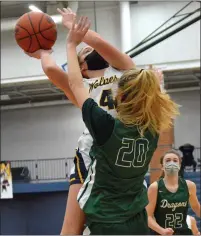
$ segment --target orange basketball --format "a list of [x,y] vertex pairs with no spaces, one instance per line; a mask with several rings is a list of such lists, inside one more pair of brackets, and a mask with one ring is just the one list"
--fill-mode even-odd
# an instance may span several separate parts
[[44,13],[40,12],[35,12],[31,11],[33,12],[26,13],[19,18],[16,24],[15,29],[15,38],[17,43],[23,50],[27,52],[32,53],[40,49],[44,49],[46,50],[51,49],[55,42],[57,38],[57,30],[56,25],[52,18],[48,15]]

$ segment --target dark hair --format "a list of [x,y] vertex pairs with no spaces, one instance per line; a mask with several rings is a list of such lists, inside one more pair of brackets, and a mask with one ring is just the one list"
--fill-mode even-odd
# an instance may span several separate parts
[[[181,156],[178,151],[177,151],[173,149],[172,149],[168,151],[164,153],[164,154],[160,159],[160,164],[163,165],[163,161],[165,156],[168,154],[175,154],[179,159],[181,163]],[[160,177],[161,178],[165,177],[164,176],[164,171],[163,171]]]

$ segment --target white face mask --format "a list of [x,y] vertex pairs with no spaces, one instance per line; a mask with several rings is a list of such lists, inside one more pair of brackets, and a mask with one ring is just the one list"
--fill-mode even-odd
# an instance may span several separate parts
[[179,172],[180,168],[180,167],[179,163],[176,163],[172,161],[167,163],[164,165],[165,170],[168,175],[175,175]]

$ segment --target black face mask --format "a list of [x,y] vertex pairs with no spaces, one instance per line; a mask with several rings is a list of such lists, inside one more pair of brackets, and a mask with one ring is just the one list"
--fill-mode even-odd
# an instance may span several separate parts
[[90,54],[85,57],[85,62],[87,63],[88,69],[89,70],[99,70],[107,68],[109,65],[105,60],[105,59],[100,56],[94,49]]

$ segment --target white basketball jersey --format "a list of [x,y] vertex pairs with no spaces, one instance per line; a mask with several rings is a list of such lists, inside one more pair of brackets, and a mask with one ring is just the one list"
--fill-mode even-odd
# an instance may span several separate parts
[[[119,79],[123,73],[123,71],[120,71],[115,69],[111,67],[110,67],[105,70],[104,76],[96,78],[86,79],[84,79],[85,87],[89,88],[90,96],[99,106],[110,114],[115,117],[116,115],[116,111],[114,105],[110,100],[115,98],[118,82]],[[84,162],[86,159],[87,162],[87,157],[93,142],[93,140],[87,128],[86,127],[83,133],[80,137],[78,141],[78,147],[80,152],[83,156]],[[88,163],[85,163],[86,166],[88,166]]]
[[116,116],[116,112],[114,108],[114,105],[110,103],[110,99],[114,99],[116,95],[117,86],[119,78],[120,78],[123,73],[122,71],[119,71],[111,67],[109,67],[105,72],[104,76],[96,78],[89,79],[85,79],[84,81],[85,85],[89,88],[90,97],[93,98],[96,103],[103,109],[113,116]]
[[[101,77],[88,79],[84,79],[85,86],[89,89],[90,96],[99,106],[100,107],[114,117],[116,116],[116,111],[114,105],[111,100],[113,99],[114,100],[115,99],[118,82],[119,79],[123,73],[123,71],[120,71],[115,69],[111,67],[110,67],[105,70],[104,76]],[[84,132],[84,134],[88,132],[87,128]]]

